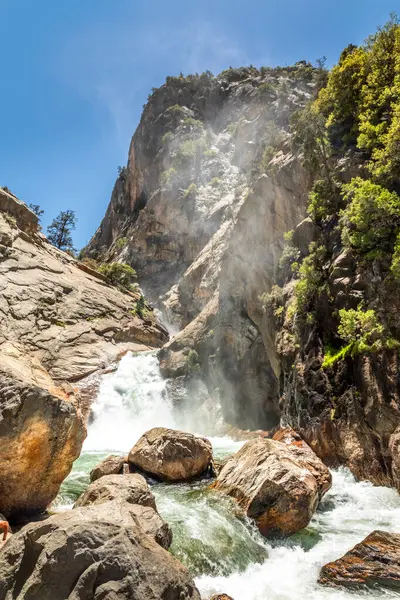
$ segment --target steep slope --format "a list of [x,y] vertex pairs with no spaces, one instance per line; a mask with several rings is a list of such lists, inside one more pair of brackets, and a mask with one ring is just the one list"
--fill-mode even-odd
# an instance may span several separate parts
[[106,215],[86,251],[93,257],[128,262],[136,269],[146,293],[162,310],[172,329],[180,332],[161,352],[162,371],[169,377],[198,377],[200,369],[209,391],[220,396],[227,418],[242,425],[267,427],[277,423],[279,416],[276,392],[279,370],[273,343],[259,330],[263,315],[257,297],[272,285],[283,243],[283,233],[297,224],[304,214],[308,191],[308,182],[296,156],[291,151],[289,129],[290,116],[310,99],[321,72],[304,63],[285,69],[231,69],[214,78],[211,74],[167,79],[167,83],[151,95],[131,144],[128,165],[120,173]]
[[84,400],[90,393],[90,375],[100,372],[125,351],[160,347],[167,338],[166,332],[158,325],[153,312],[147,311],[145,320],[138,317],[134,309],[141,292],[125,293],[108,285],[101,276],[52,246],[38,230],[37,218],[24,204],[4,190],[0,190],[0,459],[0,512],[10,515],[43,510],[55,496],[61,483],[79,454],[85,435],[84,413],[88,412]]
[[400,25],[394,17],[361,47],[350,46],[344,50],[319,96],[298,121],[295,134],[302,148],[304,162],[316,181],[310,196],[308,226],[310,246],[304,243],[304,232],[294,231],[284,252],[286,267],[279,277],[283,286],[264,298],[269,331],[275,331],[280,360],[283,368],[280,390],[283,419],[301,432],[321,457],[330,465],[347,464],[358,478],[369,479],[375,483],[400,487],[399,443],[400,437],[400,322],[399,318],[400,262],[400,178],[399,159]]

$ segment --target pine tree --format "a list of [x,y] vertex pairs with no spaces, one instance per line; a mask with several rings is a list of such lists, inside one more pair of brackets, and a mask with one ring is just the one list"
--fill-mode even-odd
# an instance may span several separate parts
[[29,206],[30,210],[35,213],[38,217],[39,218],[44,214],[44,210],[39,207],[41,206],[34,204],[30,203]]
[[75,229],[77,220],[75,215],[75,211],[71,210],[61,211],[60,213],[47,228],[48,236],[48,240],[59,249],[64,250],[74,250],[71,232]]

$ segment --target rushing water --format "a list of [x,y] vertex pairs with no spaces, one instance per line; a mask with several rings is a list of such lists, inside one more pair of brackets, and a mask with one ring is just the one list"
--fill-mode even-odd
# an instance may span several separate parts
[[[284,541],[266,541],[250,521],[240,516],[234,502],[209,490],[207,481],[180,485],[154,484],[153,488],[159,512],[172,527],[174,536],[171,552],[190,569],[204,598],[208,598],[215,593],[225,592],[237,600],[352,600],[366,598],[371,600],[400,598],[400,594],[393,591],[374,590],[366,592],[349,592],[320,587],[316,582],[322,565],[341,556],[375,529],[400,532],[400,498],[395,490],[374,486],[364,482],[358,484],[347,470],[333,472],[333,486],[321,503],[316,514],[306,529]],[[93,407],[94,419],[90,427],[82,455],[75,463],[73,471],[63,485],[56,506],[57,510],[70,506],[89,483],[89,471],[101,460],[112,452],[125,454],[145,431],[155,426],[179,427],[179,416],[174,411],[165,394],[165,384],[160,375],[155,354],[148,353],[136,356],[128,355],[123,358],[117,372],[104,377],[98,397]],[[225,437],[211,437],[215,457],[222,457],[236,451],[242,445]],[[193,432],[207,435],[198,422],[190,427]]]

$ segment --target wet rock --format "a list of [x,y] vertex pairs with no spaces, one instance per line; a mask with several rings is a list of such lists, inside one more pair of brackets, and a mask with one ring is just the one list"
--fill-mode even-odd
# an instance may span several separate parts
[[295,432],[292,428],[288,427],[279,430],[274,434],[272,439],[288,445],[292,448],[296,456],[296,461],[310,471],[315,478],[317,482],[319,490],[319,495],[320,499],[332,486],[332,476],[329,470],[317,456],[307,443],[303,440],[299,434]]
[[120,505],[116,500],[99,505],[79,508],[55,515],[41,523],[28,525],[10,539],[0,553],[0,598],[23,598],[27,600],[121,600],[159,600],[163,598],[170,600],[200,600],[200,596],[187,570],[171,555],[146,534],[132,510],[126,509],[127,503],[123,503],[123,510],[118,509]]
[[115,515],[116,520],[120,519],[119,514],[127,511],[140,525],[144,532],[149,535],[164,548],[168,549],[172,541],[172,532],[168,524],[164,522],[158,513],[154,497],[144,477],[138,474],[129,474],[125,475],[111,475],[105,476],[91,484],[75,503],[74,508],[107,504],[109,513]]
[[128,457],[129,463],[152,475],[164,480],[173,481],[183,481],[192,479],[203,474],[212,463],[212,447],[210,442],[204,438],[180,431],[163,428],[153,428],[142,436],[130,452]]
[[118,474],[122,474],[124,464],[127,463],[127,457],[122,457],[118,455],[111,455],[99,463],[90,473],[90,477],[91,483],[102,477],[107,475]]
[[77,409],[61,390],[54,389],[52,393],[30,382],[23,372],[6,368],[3,362],[0,372],[0,510],[7,518],[44,511],[56,496],[62,482],[71,470],[73,462],[79,455],[86,432],[82,419]]
[[320,572],[319,583],[327,586],[356,588],[363,587],[375,587],[379,586],[400,590],[400,534],[378,531],[374,531],[364,540],[347,553],[343,557],[324,566]]
[[254,520],[261,533],[267,537],[276,536],[288,536],[307,526],[318,505],[320,487],[315,476],[308,467],[303,450],[280,442],[265,438],[256,438],[246,443],[224,466],[212,487],[236,499],[249,517]]

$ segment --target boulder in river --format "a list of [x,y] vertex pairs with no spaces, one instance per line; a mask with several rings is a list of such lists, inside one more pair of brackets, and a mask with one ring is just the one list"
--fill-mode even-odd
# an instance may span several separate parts
[[332,476],[329,470],[317,456],[308,444],[303,440],[299,434],[289,427],[278,429],[272,439],[288,445],[292,448],[296,456],[296,461],[301,464],[313,474],[317,481],[320,499],[332,487]]
[[118,514],[118,501],[80,508],[55,515],[42,522],[28,525],[10,539],[0,553],[0,598],[22,598],[29,600],[110,600],[158,600],[162,598],[170,600],[200,600],[200,596],[190,575],[184,566],[143,531],[134,515],[128,510],[123,509]]
[[97,465],[90,473],[90,479],[92,483],[101,477],[108,475],[117,474],[122,474],[124,464],[127,463],[127,457],[123,457],[119,455],[111,455],[106,458]]
[[400,534],[379,531],[375,531],[341,558],[326,565],[321,569],[319,583],[328,586],[354,588],[362,586],[375,588],[379,586],[400,590]]
[[57,495],[60,485],[71,469],[74,461],[79,455],[86,432],[80,412],[61,389],[54,388],[51,392],[33,383],[28,373],[19,368],[12,369],[11,364],[7,365],[7,357],[2,360],[0,374],[0,510],[7,518],[44,511]]
[[212,464],[212,447],[210,442],[205,438],[181,431],[164,428],[153,428],[142,436],[130,452],[128,457],[129,463],[160,479],[175,482],[189,480],[199,476],[207,470]]
[[[212,487],[236,499],[248,516],[255,521],[261,533],[267,537],[278,535],[285,536],[291,535],[307,526],[317,507],[320,497],[321,487],[314,473],[314,469],[310,469],[308,463],[312,458],[304,459],[304,449],[263,437],[249,441],[227,462]],[[315,463],[320,460],[315,456],[311,462]],[[321,463],[319,470],[328,469]]]
[[107,503],[108,519],[113,515],[116,523],[127,511],[133,520],[139,523],[144,532],[150,536],[164,548],[168,549],[172,541],[172,532],[168,524],[162,519],[157,511],[155,499],[145,479],[139,474],[128,474],[124,475],[111,475],[105,476],[90,484],[86,491],[76,501],[74,508],[90,506],[98,506]]

